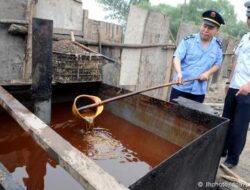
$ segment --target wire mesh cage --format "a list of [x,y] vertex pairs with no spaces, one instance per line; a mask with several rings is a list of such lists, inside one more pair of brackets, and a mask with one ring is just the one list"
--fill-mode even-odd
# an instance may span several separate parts
[[61,82],[65,83],[74,82],[90,82],[101,81],[102,77],[101,66],[103,61],[102,57],[95,53],[88,52],[77,46],[73,44],[69,41],[61,41],[53,44],[53,55],[52,59],[53,67],[53,82]]

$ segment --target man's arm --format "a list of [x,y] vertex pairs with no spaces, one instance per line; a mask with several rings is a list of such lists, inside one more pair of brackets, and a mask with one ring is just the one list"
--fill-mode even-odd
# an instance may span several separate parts
[[213,66],[207,71],[203,73],[199,76],[199,79],[205,81],[209,79],[209,77],[219,70],[219,66],[215,65]]
[[181,65],[181,61],[176,57],[174,57],[173,62],[175,70],[177,74],[176,78],[176,82],[181,83],[182,83],[182,78]]
[[235,69],[237,62],[237,56],[234,54],[232,57],[232,69],[229,76],[228,81],[227,80],[225,88],[225,92],[226,94],[229,88],[229,85],[234,74]]
[[228,82],[230,83],[231,80],[233,76],[237,62],[237,56],[235,55],[233,55],[232,60],[232,68],[229,78]]

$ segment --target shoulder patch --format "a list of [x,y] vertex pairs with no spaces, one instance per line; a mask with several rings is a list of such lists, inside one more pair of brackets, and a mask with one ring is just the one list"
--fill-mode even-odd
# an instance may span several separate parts
[[185,37],[184,40],[189,40],[187,39],[195,38],[195,36],[193,35],[189,35]]
[[216,38],[216,41],[221,49],[222,49],[222,44],[221,40],[220,40]]

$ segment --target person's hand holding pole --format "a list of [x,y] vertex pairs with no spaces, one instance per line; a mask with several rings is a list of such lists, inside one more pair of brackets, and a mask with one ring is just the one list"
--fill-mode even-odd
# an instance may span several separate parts
[[182,84],[183,82],[181,68],[181,64],[179,59],[175,57],[174,58],[173,62],[175,70],[177,74],[176,77],[176,81],[178,84]]
[[207,81],[208,80],[210,75],[209,72],[206,72],[202,73],[199,77],[199,79],[203,81]]
[[203,73],[199,76],[199,79],[203,81],[207,81],[209,79],[210,75],[212,75],[219,70],[219,66],[215,65],[213,66],[207,71]]
[[184,83],[183,82],[182,77],[182,73],[180,72],[181,73],[177,73],[176,82],[180,84]]

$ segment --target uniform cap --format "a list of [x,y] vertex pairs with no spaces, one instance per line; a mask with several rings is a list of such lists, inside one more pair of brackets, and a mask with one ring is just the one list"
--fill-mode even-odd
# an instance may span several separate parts
[[208,10],[206,11],[202,14],[202,15],[204,23],[211,26],[216,27],[220,27],[221,24],[225,24],[224,20],[221,15],[217,12],[212,10]]
[[247,7],[246,16],[249,17],[250,17],[250,1],[246,1],[248,2],[245,2],[244,6],[245,4],[245,7]]

